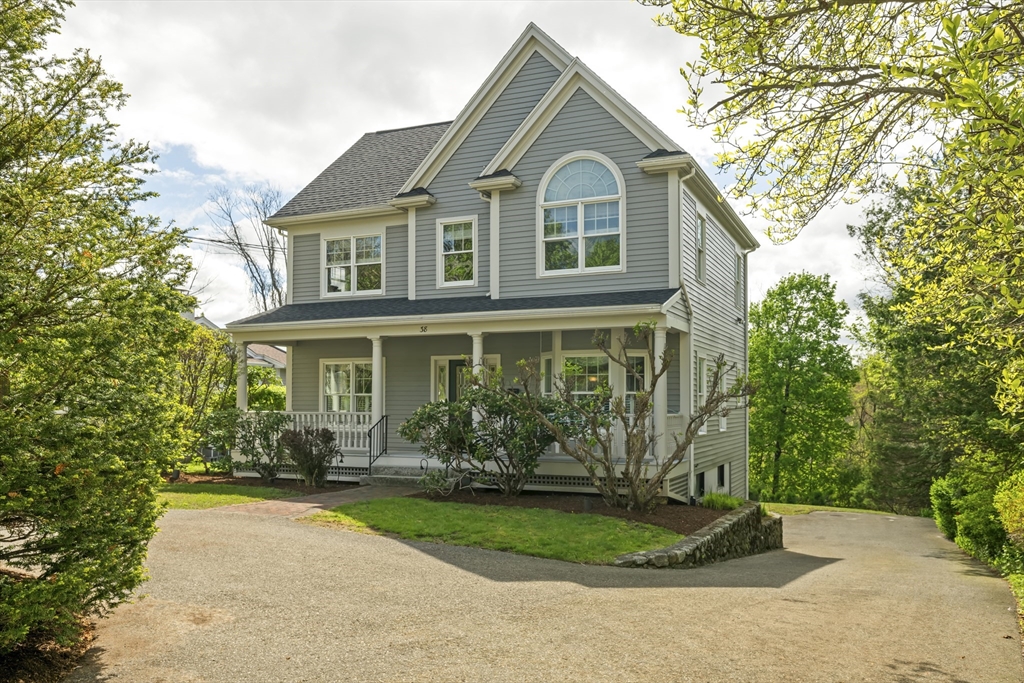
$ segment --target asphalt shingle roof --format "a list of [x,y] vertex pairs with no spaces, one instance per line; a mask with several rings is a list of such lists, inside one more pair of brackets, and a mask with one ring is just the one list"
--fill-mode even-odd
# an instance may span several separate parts
[[331,212],[385,204],[394,197],[448,128],[451,121],[433,124],[367,133],[281,208],[273,217],[280,218]]
[[678,289],[649,290],[609,292],[597,294],[567,295],[528,297],[494,300],[486,296],[423,299],[411,300],[399,298],[326,301],[301,304],[290,304],[254,317],[232,323],[249,325],[350,319],[401,316],[424,316],[479,312],[492,312],[595,307],[663,304],[676,293]]

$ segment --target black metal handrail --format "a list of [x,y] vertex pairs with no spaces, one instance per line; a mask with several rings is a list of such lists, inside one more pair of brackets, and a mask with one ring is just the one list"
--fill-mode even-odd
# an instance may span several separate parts
[[372,475],[372,469],[373,463],[383,455],[387,455],[388,441],[388,416],[384,415],[368,430],[369,452],[369,460],[367,470],[367,476]]

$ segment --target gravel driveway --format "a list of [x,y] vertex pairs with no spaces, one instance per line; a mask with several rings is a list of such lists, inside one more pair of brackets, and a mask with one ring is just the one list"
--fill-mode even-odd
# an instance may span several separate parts
[[1021,648],[1007,585],[941,538],[931,520],[842,513],[818,513],[785,518],[786,550],[693,570],[637,570],[581,566],[481,550],[407,542],[311,526],[282,517],[176,510],[168,512],[151,547],[148,598],[120,608],[100,625],[94,649],[69,681],[165,682],[504,681],[814,682],[926,681],[996,683],[1022,681]]

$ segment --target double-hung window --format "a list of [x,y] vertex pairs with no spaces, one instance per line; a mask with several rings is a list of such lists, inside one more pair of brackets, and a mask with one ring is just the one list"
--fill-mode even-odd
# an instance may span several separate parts
[[699,215],[697,219],[696,232],[696,275],[698,282],[703,283],[706,281],[706,220],[703,215]]
[[438,241],[439,245],[438,262],[438,287],[457,286],[473,286],[476,282],[476,221],[475,216],[461,219],[443,220],[438,222]]
[[599,356],[566,356],[564,360],[562,380],[569,391],[577,398],[593,395],[598,387],[609,384],[609,360],[606,355]]
[[619,179],[609,166],[594,158],[578,158],[563,164],[547,181],[543,188],[543,197],[540,206],[542,223],[541,246],[541,275],[593,272],[621,271],[623,261],[622,218],[621,214],[622,198]]
[[332,360],[322,362],[322,386],[323,408],[324,412],[372,412],[372,361],[337,360]]
[[326,295],[382,293],[383,285],[383,235],[369,235],[328,239],[324,240],[324,291]]

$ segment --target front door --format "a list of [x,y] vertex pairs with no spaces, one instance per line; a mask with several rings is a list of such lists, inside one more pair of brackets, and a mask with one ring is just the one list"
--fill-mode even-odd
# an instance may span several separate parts
[[464,389],[468,384],[468,368],[465,359],[452,359],[448,361],[448,391],[447,395],[449,400],[456,401],[460,399]]

